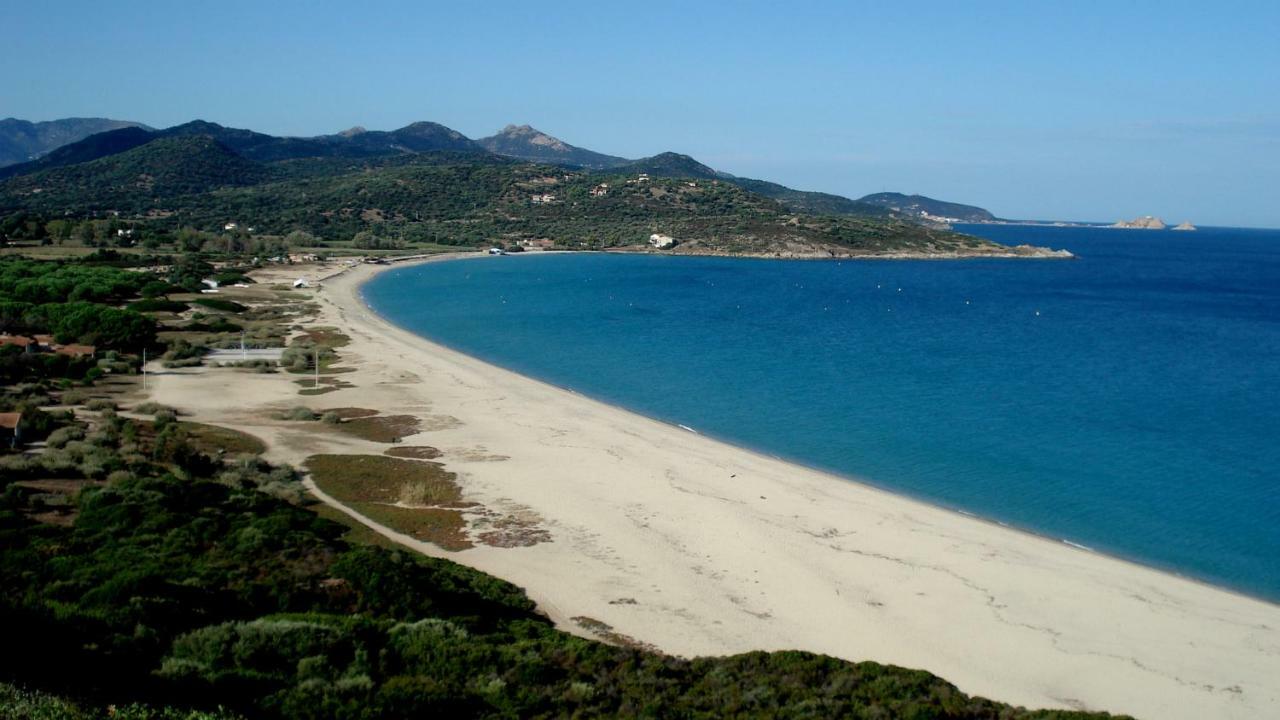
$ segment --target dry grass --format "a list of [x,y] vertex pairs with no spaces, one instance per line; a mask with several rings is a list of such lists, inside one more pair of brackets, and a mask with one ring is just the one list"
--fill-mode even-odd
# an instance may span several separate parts
[[445,471],[440,464],[373,455],[316,455],[307,458],[306,465],[319,489],[372,520],[417,539],[427,541],[447,550],[460,550],[473,547],[466,535],[466,523],[461,511],[464,507],[455,474]]
[[422,460],[434,460],[442,455],[441,451],[433,447],[427,446],[402,446],[386,449],[383,454],[391,457]]
[[232,454],[242,454],[259,455],[266,452],[267,447],[260,439],[246,433],[232,429],[192,422],[183,422],[181,426],[187,430],[190,441],[201,451],[216,454],[219,450]]

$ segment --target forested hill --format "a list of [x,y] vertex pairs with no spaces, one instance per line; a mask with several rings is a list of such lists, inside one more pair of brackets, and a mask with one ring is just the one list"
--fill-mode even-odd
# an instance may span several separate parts
[[[244,158],[265,162],[299,159],[388,157],[441,152],[489,153],[519,160],[608,173],[644,173],[655,176],[685,178],[716,178],[776,200],[795,213],[883,217],[890,216],[938,224],[927,215],[954,217],[975,222],[974,215],[959,210],[986,211],[915,196],[883,193],[859,201],[833,194],[798,190],[768,181],[735,176],[709,167],[686,155],[670,152],[633,160],[576,147],[527,125],[509,125],[495,135],[474,141],[457,131],[433,122],[416,122],[394,131],[370,131],[357,127],[340,133],[311,137],[278,137],[245,129],[229,128],[201,119],[162,130],[132,127],[103,132],[63,146],[37,159],[0,168],[0,180],[90,161],[124,152],[159,138],[198,135],[210,136]],[[925,212],[911,202],[932,202]],[[942,206],[956,209],[952,215],[939,211]]]
[[[255,184],[267,179],[272,173],[266,166],[243,158],[208,135],[160,138],[116,155],[14,178],[0,185],[0,193],[16,205],[66,213],[84,209],[102,209],[132,208],[138,213],[163,208],[163,200],[234,186]],[[0,208],[10,203],[0,200]]]
[[[0,183],[0,215],[27,211],[50,219],[109,215],[172,231],[185,227],[217,232],[230,223],[274,236],[302,230],[324,241],[350,241],[357,233],[367,233],[378,247],[410,247],[415,243],[517,246],[523,241],[548,241],[558,247],[584,249],[647,247],[651,234],[667,235],[677,240],[673,252],[821,257],[903,253],[980,255],[1004,252],[1003,246],[894,218],[806,215],[720,178],[639,176],[622,167],[614,174],[601,174],[512,161],[457,143],[463,150],[362,158],[307,158],[262,163],[243,156],[227,143],[262,149],[264,141],[254,136],[165,136],[121,153],[87,162],[39,171]],[[667,155],[648,167],[678,168],[693,161],[685,156]],[[440,141],[436,128],[424,128],[416,135],[425,144]]]
[[971,222],[976,223],[992,221],[996,219],[992,213],[980,207],[938,200],[920,195],[905,195],[901,193],[883,192],[862,197],[858,202],[882,207],[908,216],[945,221]]
[[41,156],[59,147],[78,141],[95,134],[120,128],[141,125],[132,122],[99,118],[66,118],[52,121],[32,122],[11,118],[0,120],[0,167],[28,161]]

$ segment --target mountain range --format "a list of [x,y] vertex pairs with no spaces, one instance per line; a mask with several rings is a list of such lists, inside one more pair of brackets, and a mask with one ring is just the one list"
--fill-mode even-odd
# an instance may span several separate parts
[[686,155],[670,152],[634,160],[579,148],[527,125],[509,125],[494,135],[474,141],[459,132],[434,122],[416,122],[394,131],[370,131],[357,127],[335,134],[310,137],[279,137],[198,120],[161,130],[126,121],[70,119],[37,124],[11,119],[0,122],[0,147],[35,147],[27,139],[41,136],[43,143],[16,162],[0,163],[0,180],[90,161],[121,153],[157,139],[199,135],[213,138],[243,158],[263,162],[313,158],[371,158],[438,152],[484,153],[522,160],[596,172],[645,174],[656,177],[719,179],[775,200],[791,210],[802,213],[904,218],[942,226],[949,219],[965,222],[988,222],[996,218],[983,208],[894,193],[878,193],[857,200],[833,194],[797,190],[769,181],[738,177],[715,170]]
[[50,121],[33,122],[11,118],[0,120],[0,167],[30,161],[58,148],[84,139],[95,134],[127,127],[145,127],[139,123],[99,118],[68,118]]

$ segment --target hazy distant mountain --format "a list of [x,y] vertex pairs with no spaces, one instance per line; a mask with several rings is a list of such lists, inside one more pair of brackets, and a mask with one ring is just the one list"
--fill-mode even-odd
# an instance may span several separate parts
[[892,192],[884,192],[864,196],[859,202],[886,207],[912,217],[934,220],[943,220],[950,219],[962,222],[989,222],[996,219],[992,213],[979,207],[943,201],[919,195],[908,195]]
[[135,127],[101,133],[67,145],[37,160],[0,168],[0,179],[28,174],[94,160],[130,150],[159,138],[195,136],[209,136],[244,158],[263,162],[320,157],[364,158],[377,156],[442,151],[487,152],[477,144],[456,131],[436,123],[418,122],[394,131],[366,131],[358,127],[333,135],[306,138],[273,136],[245,129],[229,128],[208,121],[197,120],[162,130],[152,130]]
[[0,121],[0,167],[26,162],[37,158],[67,144],[76,142],[94,134],[126,127],[147,127],[135,122],[96,118],[68,118],[50,121],[36,122],[8,118]]
[[112,208],[207,192],[221,187],[253,185],[268,179],[271,173],[263,164],[243,158],[225,145],[205,134],[157,138],[141,146],[92,161],[48,169],[11,179],[1,185],[5,193],[21,198],[64,198],[68,210],[80,211]]
[[494,135],[478,140],[478,144],[493,153],[535,162],[599,170],[618,167],[632,163],[629,159],[604,154],[576,147],[526,125],[507,125],[503,130]]
[[458,131],[434,122],[419,121],[394,131],[368,131],[361,128],[353,128],[337,135],[324,136],[315,140],[323,140],[370,154],[420,153],[441,151],[484,152],[484,148]]

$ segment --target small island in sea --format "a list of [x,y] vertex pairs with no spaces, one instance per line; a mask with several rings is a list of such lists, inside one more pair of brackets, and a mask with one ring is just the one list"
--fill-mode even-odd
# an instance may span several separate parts
[[1163,230],[1167,228],[1166,222],[1156,216],[1146,215],[1130,220],[1119,220],[1110,227],[1122,229],[1138,229]]

